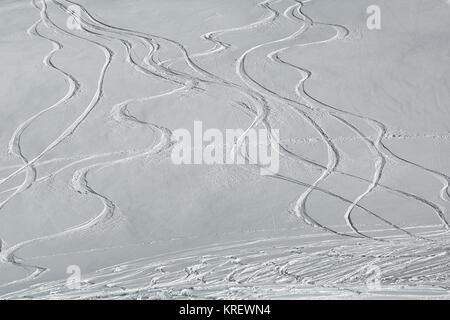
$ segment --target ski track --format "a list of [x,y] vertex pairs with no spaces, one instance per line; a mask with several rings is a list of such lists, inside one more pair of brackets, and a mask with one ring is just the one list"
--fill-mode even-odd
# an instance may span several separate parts
[[[344,298],[353,296],[370,297],[383,296],[400,292],[402,297],[423,297],[430,293],[439,298],[449,297],[450,279],[447,270],[450,263],[448,250],[438,244],[432,246],[422,241],[412,241],[407,238],[389,244],[360,239],[346,240],[342,239],[313,241],[298,245],[300,238],[296,236],[267,239],[260,239],[249,242],[218,243],[185,251],[129,261],[100,269],[83,277],[81,291],[66,289],[62,280],[35,284],[29,288],[1,296],[2,299],[14,298],[19,299],[33,298],[38,299],[182,299],[189,298],[214,299],[227,297],[231,299],[270,298],[288,296],[301,298],[318,296],[323,298],[330,297]],[[375,265],[382,269],[381,288],[375,291],[369,291],[365,285],[366,272]],[[428,231],[427,237],[433,237],[432,233]],[[371,243],[370,249],[366,246],[367,242]]]
[[[103,168],[127,161],[135,159],[142,156],[147,156],[161,152],[170,147],[171,143],[170,139],[171,135],[170,130],[139,120],[130,114],[127,109],[127,105],[131,100],[124,104],[119,104],[116,114],[116,120],[120,122],[125,121],[130,121],[148,126],[160,131],[160,141],[153,147],[149,150],[142,153],[117,160],[99,163],[76,170],[73,175],[71,183],[73,189],[80,194],[89,194],[97,198],[102,202],[104,207],[102,211],[93,218],[79,225],[58,233],[25,241],[1,250],[0,260],[13,263],[26,269],[35,268],[35,272],[23,279],[5,284],[9,285],[35,278],[43,273],[46,269],[41,267],[26,265],[21,263],[17,263],[15,252],[28,245],[33,244],[39,241],[46,241],[74,233],[79,233],[86,230],[91,230],[100,223],[104,223],[116,217],[118,209],[114,202],[100,194],[90,187],[87,180],[87,176],[90,170],[99,167]],[[98,85],[96,103],[100,100],[105,73],[107,68],[112,61],[113,51],[97,42],[93,42],[110,54],[107,55],[107,61],[103,67]],[[42,1],[41,20],[43,15],[50,21],[46,13],[47,4]],[[139,100],[142,102],[153,98],[157,98],[177,92],[178,90],[174,91],[154,97],[149,97]],[[22,190],[22,186],[14,192],[7,200],[11,199]],[[35,158],[36,161],[51,149],[48,147],[40,156]],[[96,104],[92,104],[85,113],[87,118],[88,113]],[[29,124],[41,114],[38,114],[26,123]],[[85,29],[83,25],[83,30],[91,34],[95,34]],[[63,8],[70,14],[69,8],[65,7]],[[23,124],[17,131],[22,131]],[[127,61],[131,63],[131,55]],[[17,149],[20,150],[20,144],[18,143]],[[61,138],[55,142],[62,142]],[[14,173],[4,180],[5,181],[14,174]],[[62,7],[61,3],[55,2]],[[22,168],[15,171],[19,172]],[[28,179],[28,172],[27,177],[25,184]],[[112,112],[116,111],[115,107]],[[17,141],[16,137],[12,138]],[[31,165],[28,161],[26,164]],[[56,24],[51,24],[56,27]],[[49,54],[52,55],[54,51]]]
[[[60,100],[29,118],[19,125],[10,139],[8,151],[23,163],[0,169],[14,171],[0,180],[0,186],[21,174],[25,175],[22,184],[0,192],[9,195],[0,204],[0,211],[19,194],[69,169],[74,168],[70,184],[74,191],[84,196],[91,196],[102,202],[103,210],[89,220],[60,232],[10,245],[0,238],[0,261],[18,266],[30,272],[25,278],[2,284],[1,288],[34,280],[49,270],[45,267],[30,264],[17,257],[16,252],[29,245],[87,231],[94,232],[96,227],[122,223],[126,217],[112,200],[94,189],[88,182],[89,175],[111,166],[169,151],[173,145],[171,129],[134,117],[129,107],[189,91],[207,92],[209,88],[218,86],[237,93],[243,100],[237,101],[237,107],[254,117],[250,125],[232,148],[242,153],[241,146],[248,131],[261,125],[270,130],[269,116],[278,101],[292,110],[320,136],[319,140],[328,149],[328,163],[324,165],[288,150],[278,138],[268,135],[269,142],[280,145],[280,155],[321,171],[320,176],[311,184],[277,172],[267,178],[281,179],[306,188],[295,203],[294,213],[309,225],[338,236],[338,240],[323,240],[309,243],[299,247],[292,244],[297,238],[269,239],[233,244],[222,243],[177,254],[136,260],[99,270],[83,280],[83,293],[66,290],[62,281],[39,284],[0,297],[7,298],[163,298],[272,297],[277,294],[300,295],[316,294],[315,288],[320,287],[323,295],[340,296],[370,294],[360,284],[367,266],[374,264],[383,268],[383,281],[388,292],[408,288],[418,287],[443,296],[448,295],[448,252],[439,245],[448,241],[446,237],[450,226],[447,220],[445,207],[417,195],[385,185],[380,182],[388,160],[402,162],[431,174],[443,183],[439,196],[445,203],[450,201],[450,177],[444,173],[423,166],[395,154],[382,141],[388,138],[388,126],[376,120],[349,112],[321,101],[308,93],[305,84],[314,72],[282,59],[282,53],[295,48],[303,48],[346,39],[350,32],[345,26],[315,21],[302,10],[309,1],[268,0],[256,4],[269,14],[247,25],[207,32],[200,37],[212,43],[212,47],[203,52],[189,54],[182,43],[168,38],[110,25],[95,18],[86,8],[70,0],[31,0],[32,6],[39,11],[40,17],[28,30],[29,35],[41,38],[52,44],[53,48],[43,59],[44,66],[60,73],[68,85],[67,92]],[[118,53],[110,45],[113,41],[124,48],[126,63],[138,73],[170,83],[174,89],[156,95],[130,98],[111,107],[111,116],[119,125],[127,123],[148,128],[158,137],[147,149],[138,151],[127,150],[81,157],[58,158],[42,161],[43,157],[76,132],[102,100],[108,70]],[[21,145],[21,137],[34,121],[76,97],[82,84],[72,75],[52,62],[53,56],[63,52],[63,43],[38,31],[44,25],[56,35],[85,41],[101,50],[106,57],[98,76],[97,88],[89,104],[70,126],[37,155],[28,160]],[[417,202],[433,211],[440,220],[445,231],[415,233],[384,218],[361,204],[377,188]],[[259,28],[285,22],[282,18],[301,26],[294,33],[244,49],[234,65],[239,84],[201,67],[200,58],[222,55],[235,45],[221,41],[220,36],[228,33],[257,32]],[[371,180],[342,171],[339,144],[343,141],[329,135],[316,116],[324,115],[346,127],[358,140],[362,141],[373,156],[374,168]],[[265,86],[246,70],[253,56],[267,50],[266,61],[294,70],[302,76],[293,89],[298,99],[291,98]],[[307,208],[308,200],[316,191],[348,204],[343,217],[351,233],[320,223]],[[326,181],[333,173],[368,183],[367,189],[352,200],[326,189]],[[401,231],[406,236],[372,236],[354,224],[352,214],[356,208],[377,219],[391,230]],[[82,9],[82,32],[72,32],[58,25],[48,15],[48,4],[57,7],[65,14],[73,15],[68,6],[75,5]],[[317,25],[333,28],[337,33],[330,38],[308,43],[295,43]],[[38,177],[36,167],[61,161],[72,161],[45,176]],[[176,49],[181,55],[172,59],[160,59],[159,52],[162,46]],[[134,57],[134,47],[139,44],[148,48],[148,54],[140,61]],[[375,133],[374,137],[364,134],[363,129],[349,119],[363,120]],[[180,61],[198,76],[173,68]],[[274,4],[290,2],[282,12],[273,8]],[[261,166],[257,165],[251,171],[256,173]]]
[[[25,269],[35,269],[32,273],[25,278],[1,285],[2,287],[26,281],[30,279],[34,279],[43,274],[48,269],[38,266],[34,266],[19,262],[15,252],[22,248],[39,241],[50,240],[58,237],[85,230],[96,224],[99,219],[103,216],[114,211],[115,206],[110,200],[96,193],[85,184],[85,188],[89,191],[101,198],[104,203],[105,208],[98,216],[80,225],[55,234],[28,240],[3,248],[0,254],[0,261],[11,263]],[[12,173],[0,182],[2,184],[19,174],[25,169],[27,170],[32,166],[47,153],[56,147],[75,131],[89,115],[100,101],[103,95],[103,85],[107,69],[112,62],[113,52],[98,42],[92,41],[86,38],[75,36],[98,46],[103,52],[105,56],[105,60],[100,73],[96,91],[90,103],[81,115],[55,140],[50,144],[38,155],[30,161],[24,161],[25,165]],[[52,22],[47,13],[47,1],[40,1],[40,8],[34,0],[32,2],[33,7],[40,11],[40,21],[44,21],[47,27],[61,31],[66,34],[70,34],[70,32],[65,31],[58,27]],[[20,136],[23,132],[34,120],[44,113],[54,108],[56,105],[44,110],[28,120],[17,129],[10,145],[17,145],[16,150],[21,150],[20,145]],[[55,50],[51,52],[44,61],[44,64],[54,67],[50,60]],[[75,93],[70,89],[62,101],[65,101]],[[65,72],[61,71],[71,80],[74,78]],[[22,187],[13,193],[13,197],[21,191]],[[55,42],[58,49],[63,47],[57,42]],[[32,184],[27,182],[28,174],[27,175],[24,184]],[[11,196],[6,200],[12,200]],[[84,177],[86,174],[80,175]]]
[[[386,163],[386,159],[380,151],[378,147],[386,130],[383,124],[379,124],[379,134],[375,142],[366,137],[360,130],[348,121],[333,113],[330,113],[325,110],[326,113],[343,124],[365,141],[371,151],[377,154],[377,159],[375,162],[376,169],[371,182],[367,190],[356,198],[345,213],[345,218],[350,228],[355,232],[364,237],[368,237],[358,231],[354,225],[351,218],[351,214],[354,209],[361,200],[377,187],[381,178],[383,169]],[[313,42],[295,46],[305,46],[322,43],[326,43],[338,39],[343,39],[350,33],[345,27],[336,25],[329,24],[317,23],[308,17],[304,15],[302,11],[303,3],[297,0],[298,4],[288,8],[284,13],[287,18],[294,17],[294,20],[301,20],[305,25],[297,32],[304,33],[315,24],[320,24],[330,26],[336,29],[336,35],[329,39]],[[316,99],[312,102],[305,99],[306,92],[304,87],[305,83],[312,75],[310,71],[285,62],[280,59],[278,54],[292,47],[286,47],[271,52],[266,56],[272,61],[284,64],[301,71],[304,76],[297,85],[296,92],[302,102],[313,107],[317,103],[323,106],[325,105]],[[316,182],[315,186],[335,171],[338,164],[339,154],[338,148],[329,139],[329,146],[334,155],[333,163],[329,163],[329,168]],[[297,204],[305,211],[306,199],[313,190],[311,187],[306,193],[302,195]],[[432,207],[447,227],[448,224],[440,208],[433,204]],[[332,107],[331,108],[345,114],[354,115]],[[376,122],[367,118],[355,116],[367,121]],[[266,90],[269,90],[253,80],[255,84]],[[420,199],[421,202],[430,205],[428,201]],[[301,86],[302,92],[297,91]],[[382,220],[378,215],[373,215]],[[298,36],[295,32],[292,36]],[[419,198],[411,195],[415,199]],[[291,15],[288,15],[289,11]],[[295,12],[299,15],[298,17]]]
[[[387,127],[379,121],[347,112],[328,105],[310,96],[306,91],[305,86],[305,82],[312,76],[312,72],[303,68],[298,67],[283,61],[278,57],[277,61],[291,66],[307,74],[298,84],[296,92],[306,103],[316,103],[326,108],[338,111],[343,114],[362,119],[377,129],[379,134],[374,142],[368,137],[364,136],[357,128],[343,119],[336,115],[332,114],[336,119],[345,124],[360,137],[367,142],[369,148],[376,154],[378,158],[375,164],[376,168],[373,181],[366,191],[358,197],[346,213],[345,218],[352,227],[352,222],[350,216],[354,206],[379,185],[383,169],[386,163],[386,159],[391,156],[398,160],[414,165],[424,170],[432,173],[439,178],[444,180],[444,185],[441,191],[441,199],[446,200],[443,194],[448,188],[448,177],[444,174],[423,167],[406,160],[396,155],[384,145],[382,141],[386,135]],[[308,20],[311,26],[314,24],[319,25],[330,26],[336,29],[336,36],[328,41],[340,40],[344,39],[349,34],[349,30],[342,26],[326,23],[316,22],[302,12],[303,2],[297,1],[299,3],[298,10],[300,17],[292,13],[293,18],[303,21]],[[438,217],[442,222],[444,227],[448,230],[450,225],[445,216],[445,209],[426,200],[410,194],[414,198],[433,208]],[[281,52],[289,48],[283,48],[280,50],[269,53],[268,57],[272,55],[277,55]],[[311,43],[306,45],[322,43],[324,42]],[[301,87],[301,93],[298,91]]]

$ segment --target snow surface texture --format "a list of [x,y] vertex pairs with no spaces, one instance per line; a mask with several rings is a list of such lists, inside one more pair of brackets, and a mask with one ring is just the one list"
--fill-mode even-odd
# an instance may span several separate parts
[[[275,298],[449,298],[450,281],[450,189],[450,4],[444,0],[265,0],[31,0],[1,0],[0,7],[2,26],[0,33],[1,98],[0,145],[0,298],[80,299]],[[280,172],[262,177],[257,165],[174,165],[171,160],[172,131],[179,128],[191,129],[195,121],[202,121],[204,128],[279,128]],[[367,28],[371,4],[380,7],[380,29]],[[79,287],[67,281],[79,270]]]

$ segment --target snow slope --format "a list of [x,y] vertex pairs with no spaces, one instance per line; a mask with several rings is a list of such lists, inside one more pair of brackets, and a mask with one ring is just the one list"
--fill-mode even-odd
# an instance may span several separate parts
[[[450,44],[450,5],[444,0],[377,0],[381,13],[381,30],[368,30],[366,9],[374,3],[364,0],[268,0],[264,1],[174,0],[20,0],[0,2],[0,13],[4,26],[0,31],[1,98],[0,147],[0,298],[120,298],[329,298],[449,297],[450,164],[446,160],[450,155]],[[280,172],[262,177],[258,165],[176,165],[171,162],[172,132],[180,127],[192,130],[194,121],[202,121],[204,128],[230,129],[279,128]],[[81,291],[67,287],[67,267],[76,265],[81,269]],[[80,28],[72,28],[77,21],[74,7],[81,13]]]

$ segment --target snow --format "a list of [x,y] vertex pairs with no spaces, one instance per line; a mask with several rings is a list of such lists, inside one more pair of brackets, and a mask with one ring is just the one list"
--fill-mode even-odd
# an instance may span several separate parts
[[[226,298],[306,299],[337,298],[449,298],[449,291],[450,164],[447,160],[450,155],[450,46],[450,7],[447,0],[378,0],[380,27],[368,29],[371,1],[220,0],[69,0],[3,1],[0,5],[2,28],[0,32],[0,95],[2,103],[0,129],[0,298],[62,299],[109,298],[129,299]],[[191,132],[200,120],[203,130],[217,133],[240,129],[246,132],[279,132],[279,139],[267,134],[280,164],[263,175],[259,162],[179,164],[172,162],[176,130]],[[76,270],[80,270],[80,290],[67,285]]]

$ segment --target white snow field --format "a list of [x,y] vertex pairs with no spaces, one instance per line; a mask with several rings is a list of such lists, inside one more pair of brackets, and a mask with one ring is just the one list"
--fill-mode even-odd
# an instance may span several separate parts
[[[0,60],[0,299],[330,299],[450,298],[450,2],[442,0],[0,0]],[[279,170],[262,176],[260,164],[174,164],[171,155],[179,143],[172,134],[177,129],[193,130],[195,121],[201,121],[203,129],[279,129],[279,139],[267,138],[278,147]]]

